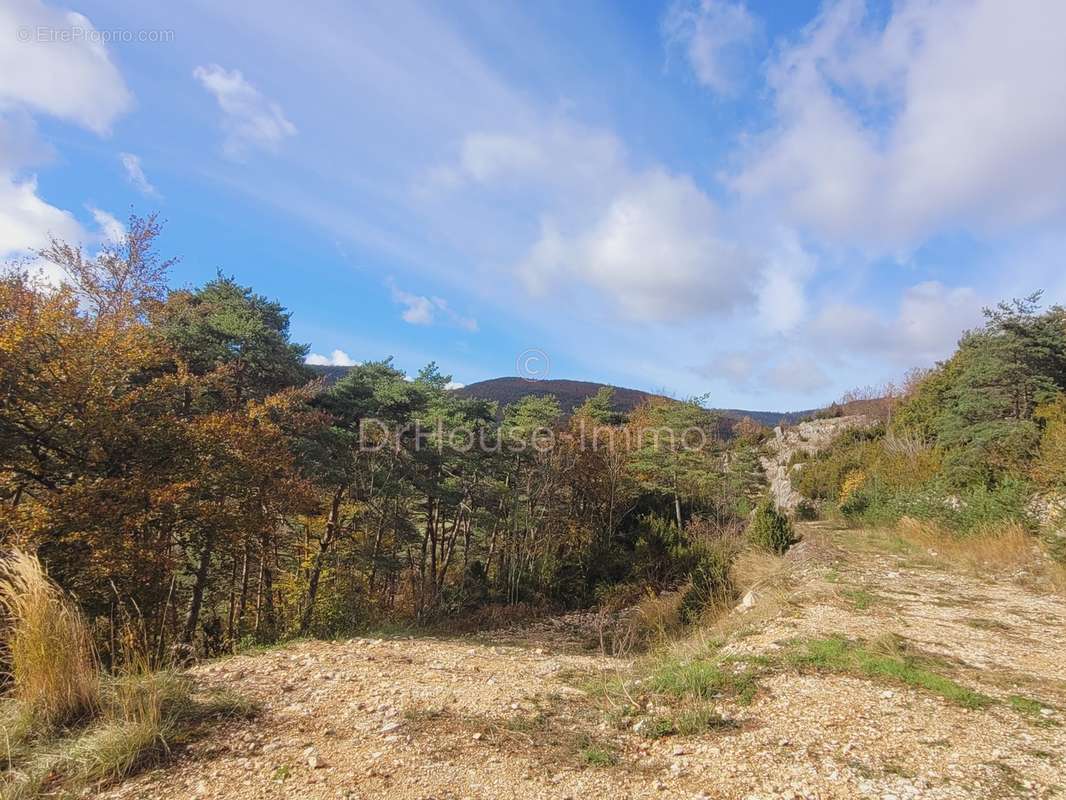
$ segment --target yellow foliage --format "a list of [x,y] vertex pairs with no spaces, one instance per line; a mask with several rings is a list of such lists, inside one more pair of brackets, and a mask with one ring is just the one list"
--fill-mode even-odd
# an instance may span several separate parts
[[866,482],[867,478],[865,470],[857,469],[850,472],[846,475],[841,487],[840,494],[838,499],[841,504],[845,503],[853,494],[862,489]]
[[1033,477],[1039,483],[1047,487],[1062,486],[1066,481],[1066,395],[1059,394],[1054,401],[1038,407],[1033,415],[1044,423],[1044,430],[1041,438],[1039,455],[1033,467]]

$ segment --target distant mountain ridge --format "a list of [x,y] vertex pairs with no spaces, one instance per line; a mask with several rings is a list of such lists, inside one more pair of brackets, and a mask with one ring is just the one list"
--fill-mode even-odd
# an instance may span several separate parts
[[[554,395],[564,413],[569,414],[604,387],[614,389],[612,410],[622,413],[628,413],[648,399],[676,400],[666,396],[640,390],[595,382],[560,379],[531,380],[518,377],[501,377],[469,384],[453,391],[459,396],[494,401],[504,407],[530,395],[539,396]],[[748,417],[770,428],[780,423],[793,424],[814,414],[818,409],[784,412],[718,408],[713,409],[728,419],[737,420]],[[309,367],[330,385],[341,379],[351,368],[340,366],[315,366]]]
[[[565,414],[569,414],[604,387],[614,390],[612,408],[617,412],[628,413],[648,399],[677,399],[645,391],[595,382],[558,379],[530,380],[518,377],[502,377],[469,384],[456,391],[457,395],[495,401],[504,406],[529,395],[541,396],[554,394]],[[737,420],[750,417],[761,424],[772,427],[783,421],[788,425],[814,413],[815,409],[789,412],[765,411],[755,411],[740,409],[713,409],[727,418]]]

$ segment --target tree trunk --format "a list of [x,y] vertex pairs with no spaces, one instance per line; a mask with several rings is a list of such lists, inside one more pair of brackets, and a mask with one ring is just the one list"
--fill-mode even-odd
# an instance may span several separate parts
[[202,605],[203,597],[208,575],[213,542],[212,536],[208,535],[202,547],[197,568],[188,612],[181,636],[182,643],[187,644],[191,643],[195,633]]
[[260,575],[257,596],[255,631],[258,636],[265,632],[268,639],[272,639],[275,626],[273,592],[273,572],[269,565],[271,545],[269,533],[263,532],[261,536]]
[[299,630],[301,635],[305,634],[310,627],[322,569],[326,553],[337,536],[339,520],[340,507],[344,489],[342,487],[337,489],[333,496],[324,536],[319,541],[319,548],[309,575],[309,579],[306,602],[301,619]]

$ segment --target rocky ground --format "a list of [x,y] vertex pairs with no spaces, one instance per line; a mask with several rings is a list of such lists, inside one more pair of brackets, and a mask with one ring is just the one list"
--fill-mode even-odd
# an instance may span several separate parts
[[[165,766],[140,775],[100,795],[109,798],[569,798],[602,797],[715,798],[1066,798],[1066,601],[1022,585],[1025,575],[991,580],[952,574],[910,552],[892,552],[870,534],[808,526],[789,567],[787,586],[760,585],[743,612],[734,611],[708,632],[716,653],[771,662],[795,640],[839,635],[870,641],[891,633],[949,666],[952,679],[993,699],[987,707],[970,709],[893,679],[784,668],[766,669],[749,704],[722,697],[717,706],[729,724],[696,735],[650,738],[612,717],[613,695],[597,689],[622,676],[635,690],[649,659],[601,656],[602,618],[590,613],[488,638],[360,638],[336,642],[308,642],[195,667],[192,674],[205,686],[235,689],[261,705],[257,718],[227,723],[174,753]],[[705,655],[711,646],[696,639],[675,652]]]

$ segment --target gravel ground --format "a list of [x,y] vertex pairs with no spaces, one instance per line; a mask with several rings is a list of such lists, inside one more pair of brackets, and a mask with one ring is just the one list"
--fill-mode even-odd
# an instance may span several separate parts
[[[841,634],[869,639],[890,632],[953,663],[956,681],[1003,701],[980,711],[961,708],[921,689],[844,675],[774,672],[764,677],[751,705],[719,704],[736,726],[695,736],[650,740],[604,722],[602,698],[591,687],[599,675],[629,674],[634,662],[583,651],[576,643],[596,639],[603,619],[592,613],[530,626],[524,638],[512,629],[495,640],[422,637],[309,642],[203,665],[191,670],[202,686],[234,688],[263,706],[256,720],[231,722],[177,751],[167,764],[110,789],[100,797],[117,798],[422,798],[841,798],[1066,798],[1066,602],[1005,579],[997,582],[948,573],[897,555],[855,546],[862,534],[811,528],[806,536],[819,547],[799,548],[791,595],[768,616],[749,612],[758,625],[737,625],[724,650],[737,655],[773,654],[793,638]],[[1006,700],[1019,694],[1044,704],[1040,713],[1020,714]],[[601,764],[597,752],[610,752],[614,763]]]

